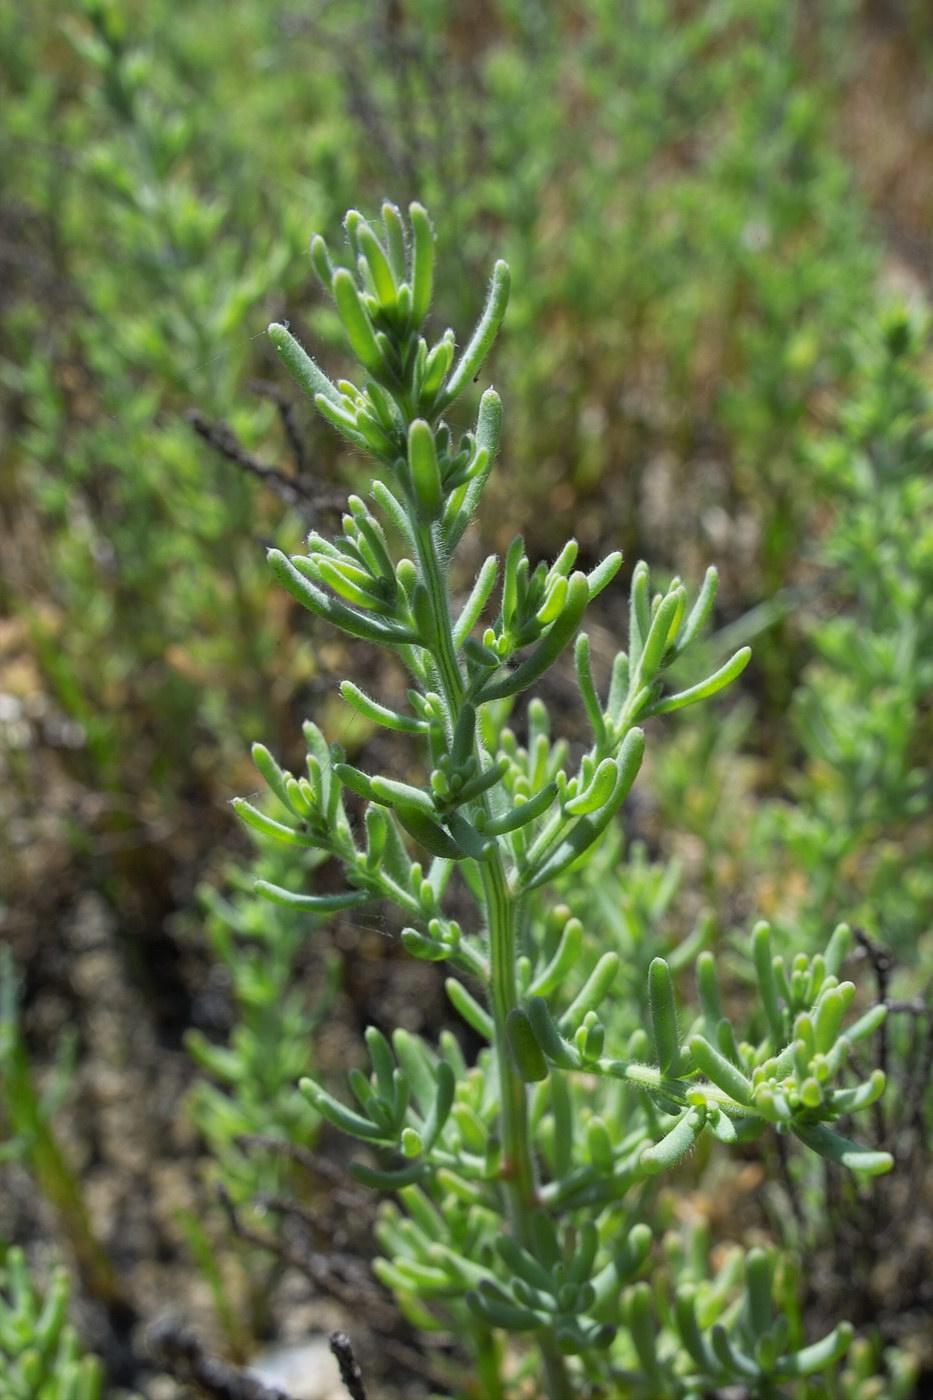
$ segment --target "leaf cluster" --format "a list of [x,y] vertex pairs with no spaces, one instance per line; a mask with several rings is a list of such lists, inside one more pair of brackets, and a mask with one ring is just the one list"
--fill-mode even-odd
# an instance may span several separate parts
[[75,1329],[66,1319],[71,1287],[65,1269],[54,1270],[44,1297],[39,1294],[29,1273],[23,1251],[15,1246],[7,1250],[0,1267],[0,1395],[3,1400],[101,1400],[102,1369],[98,1359],[83,1355]]

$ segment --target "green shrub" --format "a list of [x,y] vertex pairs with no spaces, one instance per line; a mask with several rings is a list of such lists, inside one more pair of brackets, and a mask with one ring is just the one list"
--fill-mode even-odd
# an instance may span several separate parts
[[[422,334],[433,283],[433,235],[423,208],[412,204],[410,232],[387,204],[380,233],[353,211],[345,221],[356,268],[334,267],[322,238],[311,242],[314,267],[332,295],[364,382],[332,382],[283,326],[269,332],[290,372],[337,431],[380,463],[369,505],[352,496],[337,539],[312,531],[306,555],[269,554],[274,573],[295,598],[347,634],[385,647],[402,661],[411,679],[407,710],[391,709],[346,680],[341,694],[369,722],[420,739],[431,774],[412,782],[365,773],[308,723],[307,776],[295,777],[257,746],[256,764],[286,813],[278,820],[243,799],[235,805],[248,826],[297,848],[328,853],[343,867],[346,891],[304,893],[259,882],[266,899],[315,916],[387,898],[407,920],[401,939],[411,954],[455,968],[446,985],[452,1005],[487,1046],[471,1066],[449,1032],[436,1048],[404,1030],[365,1032],[373,1073],[349,1072],[354,1108],[311,1078],[301,1086],[319,1113],[376,1155],[350,1165],[357,1181],[398,1193],[380,1224],[380,1275],[416,1327],[455,1331],[469,1351],[485,1396],[506,1396],[525,1378],[555,1400],[603,1387],[696,1400],[714,1386],[739,1383],[762,1400],[797,1382],[797,1394],[816,1397],[848,1348],[853,1332],[844,1324],[808,1346],[795,1303],[793,1269],[770,1248],[736,1249],[712,1276],[699,1235],[669,1249],[662,1268],[653,1253],[661,1225],[650,1184],[712,1138],[735,1145],[774,1130],[864,1177],[889,1170],[890,1155],[858,1147],[830,1125],[879,1099],[884,1075],[846,1084],[844,1068],[852,1047],[884,1023],[885,1007],[873,1007],[842,1031],[856,988],[839,977],[852,935],[843,924],[818,954],[776,955],[767,924],[756,925],[745,953],[757,1003],[740,1032],[724,1010],[713,954],[697,957],[698,1012],[686,1022],[675,991],[671,963],[644,948],[644,977],[622,985],[620,953],[574,915],[575,895],[641,766],[646,737],[637,722],[683,708],[724,688],[749,660],[744,648],[708,677],[671,691],[664,671],[690,647],[712,608],[717,580],[712,569],[692,605],[680,581],[652,596],[647,565],[632,574],[628,652],[617,653],[606,699],[593,683],[588,635],[579,632],[574,648],[578,689],[591,731],[591,747],[575,762],[539,698],[528,703],[524,742],[510,725],[517,697],[542,678],[572,641],[593,598],[612,582],[622,556],[575,573],[576,541],[532,569],[521,537],[481,567],[466,602],[454,605],[448,571],[497,454],[501,406],[493,389],[483,394],[474,430],[455,435],[443,415],[477,375],[503,318],[510,283],[507,264],[497,262],[480,322],[459,356],[450,330],[431,346]],[[468,926],[450,914],[444,895],[460,884],[473,903]],[[501,574],[498,610],[488,604]]]

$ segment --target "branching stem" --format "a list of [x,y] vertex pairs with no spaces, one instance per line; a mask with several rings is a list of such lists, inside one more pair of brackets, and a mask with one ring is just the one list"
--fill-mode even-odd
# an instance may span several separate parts
[[[506,1024],[509,1013],[518,1003],[515,936],[516,924],[515,896],[510,890],[500,846],[496,843],[486,860],[480,863],[489,941],[490,974],[488,991],[495,1032],[495,1053],[500,1089],[503,1180],[513,1235],[523,1247],[534,1253],[533,1218],[539,1207],[535,1161],[531,1143],[526,1088],[511,1059]],[[432,531],[422,526],[417,537],[420,574],[429,592],[436,640],[434,655],[446,707],[450,734],[464,702],[466,688],[457,658],[444,569]],[[536,1334],[545,1373],[549,1400],[574,1400],[574,1391],[564,1358],[552,1333],[543,1329]]]

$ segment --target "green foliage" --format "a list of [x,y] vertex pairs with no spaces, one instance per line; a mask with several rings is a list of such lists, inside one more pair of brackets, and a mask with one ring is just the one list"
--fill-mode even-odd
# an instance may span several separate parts
[[930,1075],[933,956],[929,924],[933,879],[928,854],[933,833],[929,696],[933,677],[933,498],[930,467],[929,315],[893,307],[867,326],[859,338],[858,376],[810,447],[809,464],[826,522],[812,550],[814,593],[799,616],[810,658],[795,694],[792,714],[800,761],[783,774],[783,792],[757,811],[752,853],[777,918],[813,948],[824,920],[845,917],[857,928],[862,950],[891,1013],[878,1045],[892,1088],[886,1107],[875,1112],[874,1135],[890,1147],[913,1184],[901,1193],[876,1189],[867,1201],[842,1197],[830,1219],[819,1209],[798,1163],[796,1227],[833,1259],[833,1274],[844,1270],[844,1234],[863,1233],[878,1256],[888,1232],[912,1234],[910,1223],[930,1200],[922,1169],[933,1121],[933,1086]]
[[[846,0],[813,8],[777,0],[755,5],[633,0],[621,25],[614,4],[489,7],[472,45],[465,47],[450,6],[406,0],[383,29],[366,6],[318,21],[316,36],[345,72],[343,100],[354,109],[354,92],[366,89],[366,171],[432,206],[442,207],[452,237],[475,277],[483,275],[492,227],[516,277],[510,336],[499,360],[513,393],[505,446],[517,478],[560,509],[578,503],[589,531],[602,538],[600,516],[585,503],[606,493],[617,529],[665,549],[665,530],[638,516],[638,492],[615,489],[640,458],[668,453],[676,482],[700,509],[713,503],[685,470],[710,436],[733,486],[759,519],[764,550],[745,561],[744,586],[777,588],[794,545],[801,501],[793,486],[796,444],[817,392],[847,365],[848,345],[838,334],[860,311],[877,259],[847,168],[833,148],[830,123],[854,7]],[[459,323],[470,311],[467,279],[452,288],[440,281],[441,312]],[[539,548],[561,544],[532,506],[512,506],[536,519]]]
[[[236,710],[268,726],[274,717],[263,682],[276,649],[277,622],[262,605],[262,564],[250,534],[265,513],[273,523],[282,512],[256,504],[256,485],[228,463],[206,459],[182,413],[195,402],[208,417],[226,417],[243,442],[254,445],[273,421],[271,403],[233,407],[252,348],[243,328],[253,307],[280,285],[297,245],[279,230],[273,238],[260,235],[262,195],[257,178],[242,180],[242,142],[221,134],[209,104],[189,100],[209,71],[212,55],[178,28],[170,48],[129,22],[119,6],[91,1],[63,20],[52,5],[36,6],[6,51],[13,93],[13,141],[29,146],[29,161],[6,160],[12,206],[34,226],[39,269],[34,296],[15,286],[1,367],[5,393],[22,425],[8,460],[3,499],[17,528],[9,542],[9,574],[46,688],[83,736],[73,759],[82,782],[113,794],[117,825],[150,824],[171,793],[210,784],[211,752],[237,730]],[[146,788],[156,810],[130,797]],[[219,338],[232,347],[217,357]]]
[[[667,822],[688,823],[703,859],[705,893],[720,920],[755,894],[784,940],[792,939],[812,953],[821,947],[827,925],[844,918],[858,935],[854,951],[870,969],[890,1013],[874,1044],[892,1090],[871,1114],[868,1141],[893,1152],[908,1183],[878,1181],[868,1192],[834,1191],[828,1208],[819,1163],[798,1157],[789,1166],[783,1203],[774,1212],[776,1227],[823,1265],[843,1306],[851,1260],[845,1240],[859,1239],[865,1277],[864,1249],[879,1262],[892,1235],[914,1236],[910,1222],[929,1208],[923,1169],[933,1108],[930,1077],[930,732],[928,708],[930,647],[929,312],[893,306],[871,316],[853,339],[853,372],[844,390],[826,404],[822,422],[802,443],[802,468],[812,501],[803,577],[787,627],[803,654],[790,711],[789,738],[759,760],[737,751],[741,733],[699,724],[666,749],[654,774]],[[871,1299],[865,1308],[885,1329],[884,1309],[894,1315],[904,1308],[904,1294],[867,1284]],[[758,614],[726,632],[743,635],[769,617]],[[777,789],[762,801],[752,794],[756,784]],[[903,1268],[903,1288],[910,1293],[910,1269]],[[895,1364],[911,1369],[905,1353]],[[737,726],[750,732],[748,714]]]
[[258,904],[250,895],[254,882],[295,894],[307,883],[309,867],[298,866],[267,842],[247,876],[232,871],[227,894],[205,885],[201,893],[206,912],[205,931],[218,968],[229,978],[234,1023],[228,1045],[213,1043],[202,1032],[189,1032],[186,1048],[208,1077],[197,1081],[191,1100],[192,1115],[210,1150],[219,1178],[235,1204],[246,1203],[262,1193],[281,1189],[286,1172],[282,1159],[243,1144],[244,1137],[264,1137],[311,1146],[317,1118],[297,1089],[298,1080],[313,1070],[315,1035],[333,1000],[337,968],[330,962],[323,989],[312,1006],[299,978],[300,956],[307,942],[308,915],[287,907]]
[[[799,42],[805,6],[773,0],[754,6],[637,0],[620,26],[614,5],[490,6],[467,43],[454,6],[412,0],[384,12],[355,2],[297,18],[285,5],[235,6],[222,18],[202,2],[179,14],[161,2],[130,20],[109,0],[89,0],[63,19],[54,0],[43,0],[3,29],[9,134],[0,150],[9,205],[26,231],[35,277],[13,281],[3,354],[3,393],[22,428],[10,453],[3,498],[17,529],[3,585],[25,614],[47,688],[83,732],[83,780],[124,796],[147,783],[155,796],[209,784],[214,754],[253,728],[274,736],[281,717],[269,699],[283,670],[286,628],[266,601],[253,533],[296,535],[295,525],[233,465],[201,454],[181,411],[194,405],[254,450],[276,435],[271,402],[249,402],[241,383],[258,362],[250,326],[274,294],[300,305],[292,276],[308,206],[324,227],[334,223],[352,190],[396,188],[442,207],[468,270],[480,275],[494,230],[519,278],[504,368],[514,389],[507,447],[520,483],[534,481],[538,498],[570,489],[565,505],[613,486],[632,461],[667,450],[679,472],[715,418],[730,491],[748,500],[765,527],[764,569],[775,586],[793,545],[800,505],[788,473],[814,394],[845,366],[847,344],[835,333],[859,312],[876,260],[848,174],[829,141],[839,37],[852,13],[848,0],[824,4]],[[472,279],[448,275],[437,288],[442,308],[458,324],[471,312]],[[329,344],[340,338],[333,310],[310,310],[316,334]],[[536,548],[548,548],[552,512],[528,513]],[[342,453],[323,436],[315,450],[329,480]],[[307,662],[290,656],[284,673],[300,681]],[[632,490],[619,528],[633,533]]]
[[898,955],[913,959],[926,928],[933,891],[933,873],[924,857],[933,831],[933,809],[928,764],[932,735],[928,700],[933,682],[933,504],[929,328],[927,316],[894,309],[862,333],[856,385],[810,448],[809,463],[819,493],[833,504],[829,524],[818,544],[819,591],[804,616],[806,640],[813,656],[795,698],[794,720],[805,761],[789,783],[794,801],[772,805],[766,819],[765,836],[778,841],[808,882],[795,914],[813,924],[840,915],[863,924]]
[[13,1247],[6,1252],[0,1269],[0,1397],[4,1400],[100,1400],[102,1373],[97,1358],[82,1355],[76,1331],[67,1321],[70,1287],[67,1273],[62,1268],[54,1271],[44,1298],[37,1291],[30,1276],[23,1251]]
[[[210,916],[210,939],[231,977],[241,1025],[227,1047],[205,1047],[220,1087],[199,1089],[197,1115],[235,1199],[246,1200],[280,1169],[235,1147],[241,1131],[309,1132],[314,1111],[286,1086],[313,1067],[314,1010],[289,989],[301,929],[388,892],[411,953],[451,964],[451,999],[480,1035],[489,1028],[481,912],[469,923],[462,883],[479,899],[490,845],[522,872],[516,973],[522,997],[545,997],[559,1021],[607,952],[616,955],[611,1007],[582,1029],[607,1059],[658,1023],[637,1062],[675,1070],[663,956],[673,980],[680,1049],[694,1032],[722,1050],[696,1010],[688,970],[704,947],[729,961],[724,996],[751,984],[743,928],[761,903],[780,947],[816,955],[842,919],[895,951],[894,1012],[880,1035],[895,1071],[918,1046],[930,960],[928,397],[923,316],[873,324],[879,249],[836,135],[847,66],[863,38],[853,0],[629,0],[547,4],[491,0],[467,21],[449,0],[309,6],[151,2],[134,13],[107,0],[38,3],[1,15],[4,334],[0,348],[0,605],[18,615],[40,682],[72,736],[37,753],[10,743],[3,785],[54,819],[59,768],[98,798],[68,804],[62,831],[94,882],[132,881],[139,906],[161,917],[142,843],[177,865],[200,858],[216,829],[205,819],[246,735],[259,731],[286,766],[256,754],[276,799],[242,809],[247,821],[292,845],[261,858],[265,916],[235,895]],[[442,679],[415,676],[408,708],[344,680],[340,693],[365,723],[416,739],[409,768],[373,778],[310,731],[307,774],[288,774],[290,710],[323,656],[292,636],[288,598],[269,598],[260,550],[274,539],[276,567],[293,593],[358,638],[388,641],[406,664],[436,619],[406,521],[455,546],[483,492],[495,546],[470,591],[455,570],[452,640],[471,694],[458,735],[448,733]],[[676,709],[731,678],[730,656],[755,634],[772,769],[754,768],[754,786],[780,792],[760,823],[750,813],[749,711],[672,721],[649,774],[669,826],[692,832],[703,869],[627,849],[614,814],[640,756],[631,725]],[[468,384],[503,307],[502,275],[472,354],[447,334],[428,338],[402,442],[383,355],[406,320],[395,293],[410,282],[412,336],[432,294],[447,324],[466,324],[494,245],[515,272],[508,338],[497,347],[496,378],[509,384],[507,487],[485,478],[501,431],[496,400],[486,395],[473,433],[449,395]],[[327,228],[353,198],[372,208],[387,188],[442,211],[453,260],[429,273],[427,218],[415,213],[411,275],[404,230],[390,211],[384,233],[355,218],[352,266],[335,281],[320,241],[312,254],[335,298],[313,302],[298,271],[308,209]],[[242,392],[275,359],[253,332],[268,313],[306,329],[335,368],[332,384],[283,329],[272,340],[303,390],[325,395],[308,479],[302,414],[278,422],[275,398]],[[637,544],[663,586],[637,573],[628,660],[605,674],[602,613],[586,617],[598,549]],[[306,553],[295,553],[300,522],[235,463],[199,449],[184,414],[193,408],[233,431],[242,451],[280,463],[286,438],[296,460],[279,479],[318,528]],[[723,561],[718,625],[780,589],[733,639],[661,635],[683,605],[673,569],[696,581],[711,548]],[[571,642],[590,747],[565,749],[532,691]],[[554,1071],[518,1014],[508,1044],[536,1094],[575,1071]],[[735,1068],[748,1079],[774,1025],[735,1012]],[[321,519],[321,496],[336,479],[355,487],[336,545]],[[393,456],[376,499],[366,496],[364,453]],[[346,861],[346,880],[304,878],[322,851]],[[270,1056],[272,987],[280,989],[289,1032]],[[555,531],[571,511],[581,550],[570,562]],[[660,596],[653,667],[644,600]],[[21,847],[11,839],[0,892],[6,898]],[[755,828],[763,858],[748,876],[747,832]],[[348,389],[353,356],[374,384]],[[822,1087],[821,1114],[853,1081]],[[507,551],[502,520],[526,536]],[[21,1076],[19,1104],[42,1099]],[[450,441],[433,430],[452,406]],[[353,288],[358,255],[372,282]]]
[[[450,1001],[488,1047],[470,1067],[453,1035],[434,1047],[405,1031],[365,1033],[372,1073],[351,1070],[352,1107],[311,1078],[301,1088],[318,1112],[376,1156],[350,1165],[358,1181],[399,1194],[380,1226],[380,1274],[416,1326],[451,1328],[467,1342],[489,1395],[511,1394],[500,1333],[534,1342],[518,1364],[552,1400],[587,1393],[594,1385],[696,1400],[713,1386],[738,1383],[763,1400],[782,1394],[781,1385],[832,1372],[852,1340],[845,1324],[809,1346],[780,1286],[774,1254],[754,1249],[710,1285],[675,1269],[669,1280],[641,1281],[659,1234],[647,1185],[711,1138],[734,1145],[774,1131],[864,1177],[890,1169],[890,1155],[858,1147],[834,1125],[875,1101],[885,1085],[880,1070],[855,1083],[844,1076],[849,1052],[885,1020],[879,1005],[843,1029],[856,987],[839,979],[850,933],[841,925],[821,954],[774,955],[768,925],[755,926],[746,956],[758,996],[754,1030],[723,1014],[712,953],[697,960],[699,1013],[693,1023],[680,1011],[669,962],[653,955],[617,1030],[621,955],[574,917],[575,888],[610,831],[642,763],[646,738],[639,722],[711,696],[739,673],[750,656],[746,647],[704,678],[673,690],[664,673],[693,646],[716,598],[712,569],[692,605],[680,580],[653,594],[647,565],[637,564],[630,583],[628,648],[616,655],[605,694],[593,681],[583,615],[622,565],[615,553],[587,573],[573,570],[579,548],[570,540],[551,565],[531,562],[521,538],[481,567],[465,605],[452,607],[451,562],[497,454],[501,407],[493,389],[483,393],[473,430],[454,433],[443,414],[479,371],[504,314],[510,274],[497,263],[476,331],[459,353],[449,330],[431,344],[424,333],[434,254],[427,216],[413,204],[407,233],[395,207],[386,205],[379,230],[351,211],[345,222],[354,267],[335,267],[321,239],[312,241],[312,257],[364,372],[362,383],[331,381],[282,325],[269,330],[283,360],[336,430],[379,462],[369,504],[353,496],[336,539],[312,531],[305,554],[269,553],[275,576],[306,608],[345,632],[392,650],[409,673],[408,710],[389,710],[351,685],[344,697],[376,724],[420,738],[427,773],[416,783],[364,772],[307,723],[307,775],[288,774],[260,747],[256,763],[287,815],[279,821],[243,799],[236,804],[246,824],[295,848],[328,853],[342,866],[346,891],[325,897],[258,882],[266,899],[312,913],[389,899],[407,921],[402,938],[413,955],[451,964]],[[590,747],[575,762],[538,697],[529,701],[521,744],[515,701],[552,667],[575,637],[576,680],[591,733]],[[448,913],[444,895],[458,879],[475,907],[468,927]],[[546,901],[556,882],[567,907],[549,914]]]
[[[299,864],[272,843],[258,838],[260,849],[248,874],[230,870],[225,893],[207,884],[200,891],[205,913],[204,929],[218,972],[228,980],[233,1025],[226,1045],[193,1030],[186,1035],[186,1048],[201,1071],[189,1098],[190,1113],[210,1152],[210,1177],[234,1209],[262,1206],[267,1198],[297,1189],[292,1163],[284,1149],[292,1144],[308,1150],[316,1141],[318,1116],[297,1087],[299,1079],[313,1072],[316,1035],[333,1002],[339,970],[334,959],[328,960],[322,986],[312,1002],[301,974],[309,923],[306,911],[258,902],[252,897],[253,884],[297,896],[321,858]],[[254,1247],[239,1249],[241,1291],[232,1297],[221,1244],[226,1216],[209,1223],[186,1212],[180,1219],[194,1259],[208,1283],[232,1355],[248,1360],[250,1339],[268,1331],[270,1301],[279,1266]],[[265,752],[256,745],[256,759],[262,764]]]

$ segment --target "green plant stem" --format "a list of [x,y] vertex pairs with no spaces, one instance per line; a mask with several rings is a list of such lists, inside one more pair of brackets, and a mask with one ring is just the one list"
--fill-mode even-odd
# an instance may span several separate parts
[[416,541],[421,576],[430,596],[436,643],[435,660],[447,710],[451,730],[465,698],[464,680],[457,658],[446,583],[436,541],[431,527],[423,526],[418,530]]
[[55,1208],[75,1256],[83,1281],[91,1295],[111,1305],[122,1300],[122,1293],[113,1263],[92,1227],[79,1181],[68,1163],[57,1138],[43,1110],[25,1047],[17,1036],[0,1069],[0,1092],[11,1136],[27,1144],[26,1159],[42,1192]]
[[[536,1172],[529,1127],[526,1088],[510,1058],[506,1023],[510,1011],[518,1005],[515,939],[515,896],[511,893],[500,849],[496,843],[487,859],[480,863],[489,939],[490,971],[490,997],[495,1033],[495,1052],[500,1092],[502,1142],[504,1157],[502,1173],[511,1225],[517,1242],[534,1254],[533,1217],[539,1206]],[[436,642],[435,657],[451,730],[465,698],[465,685],[457,658],[446,585],[434,535],[429,527],[422,527],[417,536],[420,571],[430,595]],[[549,1400],[574,1400],[574,1392],[564,1359],[551,1332],[542,1329],[536,1336],[543,1363]]]
[[531,1214],[537,1207],[537,1186],[527,1118],[526,1087],[514,1068],[509,1054],[506,1021],[510,1012],[518,1003],[515,975],[515,935],[514,902],[508,891],[501,856],[495,851],[481,867],[490,945],[490,992],[502,1108],[503,1174],[506,1185],[510,1215],[517,1239],[525,1248],[532,1248],[530,1233]]
[[[528,1120],[526,1088],[512,1062],[508,1045],[506,1019],[518,1000],[515,972],[515,898],[510,894],[500,853],[497,847],[481,868],[489,934],[491,1000],[495,1033],[495,1049],[500,1089],[501,1125],[504,1154],[503,1172],[511,1222],[517,1240],[531,1253],[535,1252],[531,1219],[539,1208],[536,1174]],[[551,1332],[543,1328],[536,1336],[543,1363],[549,1400],[573,1400],[574,1392],[564,1359]]]
[[474,1344],[476,1351],[476,1372],[483,1400],[506,1400],[502,1376],[502,1347],[494,1332],[477,1329],[474,1335]]

